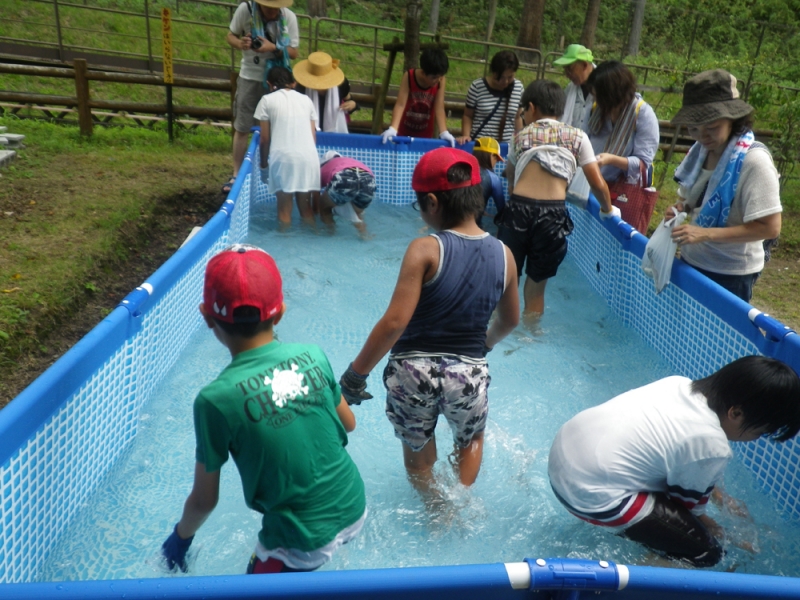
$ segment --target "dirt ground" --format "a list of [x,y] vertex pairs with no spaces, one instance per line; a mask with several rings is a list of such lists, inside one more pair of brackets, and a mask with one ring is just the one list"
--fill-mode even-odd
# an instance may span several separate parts
[[[151,226],[121,232],[133,250],[128,260],[121,264],[116,264],[113,269],[99,269],[93,279],[103,294],[87,294],[85,306],[43,339],[41,344],[48,351],[26,356],[17,361],[17,366],[7,370],[0,377],[0,408],[15,397],[28,385],[105,317],[129,293],[142,283],[177,250],[195,226],[202,226],[218,211],[225,198],[220,192],[206,192],[186,191],[159,200],[150,218]],[[139,234],[142,230],[147,231],[146,238]]]

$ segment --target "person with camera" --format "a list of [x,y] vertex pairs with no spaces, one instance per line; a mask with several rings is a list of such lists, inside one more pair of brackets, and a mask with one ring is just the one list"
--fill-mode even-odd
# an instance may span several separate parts
[[222,188],[225,193],[229,192],[238,173],[245,156],[251,127],[258,126],[259,122],[253,118],[256,107],[263,94],[270,92],[266,80],[266,75],[273,66],[282,66],[291,70],[290,60],[297,59],[300,40],[296,15],[289,8],[294,0],[250,0],[240,4],[233,15],[226,40],[231,47],[242,51],[242,56],[233,111],[233,175]]

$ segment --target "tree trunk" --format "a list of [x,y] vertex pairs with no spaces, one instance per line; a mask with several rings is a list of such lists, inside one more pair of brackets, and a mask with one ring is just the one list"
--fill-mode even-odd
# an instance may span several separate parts
[[437,31],[438,25],[441,0],[433,0],[432,2],[430,15],[428,27],[428,32],[435,34]]
[[420,28],[422,9],[422,0],[408,0],[406,7],[405,29],[404,50],[404,71],[411,69],[417,68],[420,49]]
[[627,50],[627,54],[634,57],[638,55],[639,46],[645,13],[646,0],[636,0],[636,1],[633,7],[633,17]]
[[589,0],[585,17],[583,29],[581,34],[580,43],[589,49],[593,48],[595,40],[595,34],[597,27],[599,16],[601,0]]
[[558,48],[563,51],[564,45],[564,16],[569,12],[569,8],[570,0],[562,0],[560,13],[558,17],[558,30],[557,32]]
[[544,13],[544,4],[545,0],[525,0],[523,7],[520,26],[516,46],[539,49],[541,48],[542,25]]
[[316,17],[320,18],[327,17],[327,0],[308,0],[307,7],[308,13],[310,17]]
[[491,38],[496,18],[497,4],[498,0],[489,0],[488,13],[487,31],[486,38],[486,42],[491,41]]

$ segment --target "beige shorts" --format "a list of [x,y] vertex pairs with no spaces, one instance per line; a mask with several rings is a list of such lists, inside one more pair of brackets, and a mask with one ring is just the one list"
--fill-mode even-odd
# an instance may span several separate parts
[[263,86],[263,82],[244,79],[240,76],[237,80],[237,89],[234,101],[233,114],[233,126],[236,131],[243,133],[249,133],[251,128],[259,125],[259,121],[254,118],[254,114],[259,101],[267,91]]

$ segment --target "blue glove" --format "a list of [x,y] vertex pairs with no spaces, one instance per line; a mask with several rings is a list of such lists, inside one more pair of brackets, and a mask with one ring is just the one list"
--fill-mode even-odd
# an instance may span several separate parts
[[366,392],[367,382],[367,375],[361,375],[354,370],[351,363],[340,379],[340,385],[342,390],[342,394],[349,405],[359,405],[364,400],[372,399],[373,397],[370,393]]
[[176,566],[185,573],[188,569],[185,557],[188,550],[192,543],[194,536],[184,539],[179,536],[177,532],[177,523],[173,531],[162,546],[162,553],[166,560],[169,570],[174,570]]

